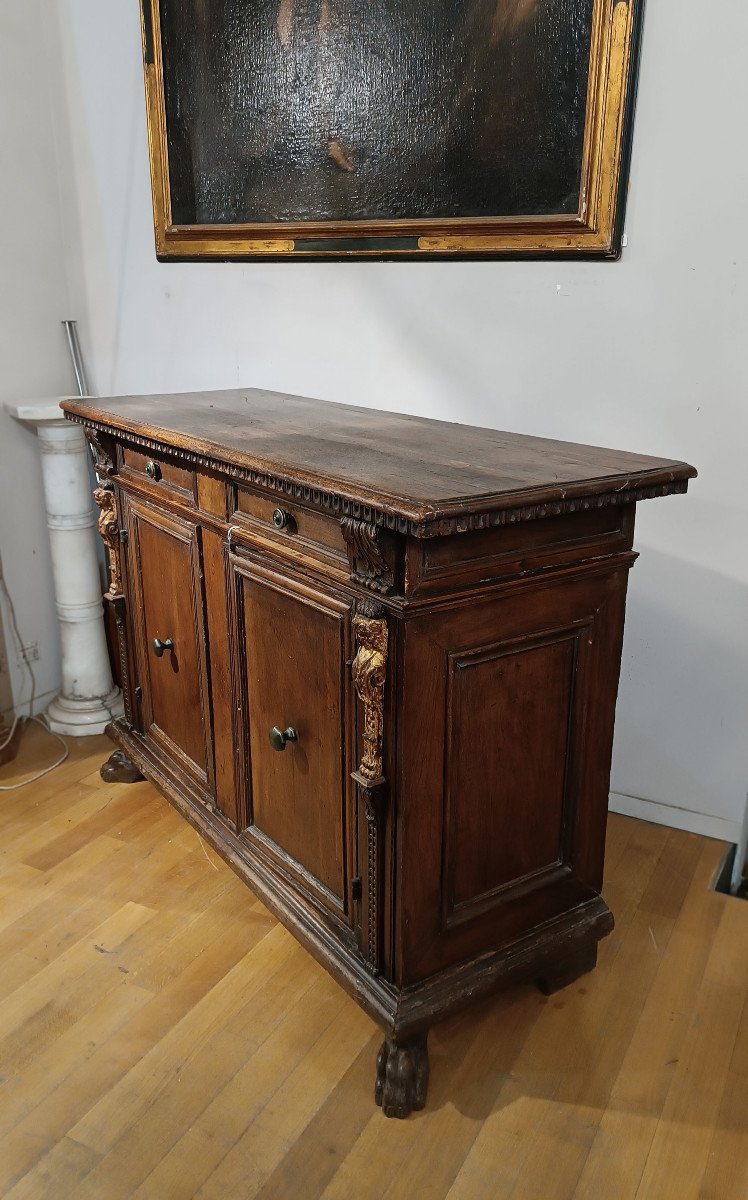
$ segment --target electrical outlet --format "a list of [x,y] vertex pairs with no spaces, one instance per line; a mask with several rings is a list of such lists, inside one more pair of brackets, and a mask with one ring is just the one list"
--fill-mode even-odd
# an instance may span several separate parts
[[19,663],[30,663],[39,661],[39,649],[37,642],[19,648],[17,656]]

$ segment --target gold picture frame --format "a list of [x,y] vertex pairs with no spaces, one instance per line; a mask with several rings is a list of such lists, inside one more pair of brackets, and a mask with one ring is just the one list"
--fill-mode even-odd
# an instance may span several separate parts
[[[440,216],[297,219],[202,223],[176,222],[172,205],[161,8],[168,0],[141,0],[146,102],[156,253],[159,260],[299,260],[350,259],[617,258],[620,252],[636,80],[642,0],[592,0],[584,124],[576,211],[485,216]],[[529,0],[505,0],[514,4]],[[211,0],[200,0],[204,8]]]

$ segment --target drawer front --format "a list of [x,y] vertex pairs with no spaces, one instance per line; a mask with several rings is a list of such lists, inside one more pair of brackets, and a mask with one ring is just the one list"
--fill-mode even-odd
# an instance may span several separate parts
[[243,541],[290,564],[310,563],[345,581],[350,574],[346,542],[338,519],[253,489],[237,487],[235,506],[231,519],[233,536],[239,544]]
[[128,501],[131,588],[133,593],[133,628],[138,681],[142,690],[142,731],[170,761],[209,791],[213,788],[202,588],[198,530],[193,524],[139,500]]
[[411,595],[422,595],[544,571],[628,551],[633,543],[634,505],[621,505],[457,534],[410,540],[408,546],[407,592]]
[[163,491],[176,493],[194,503],[195,491],[195,473],[190,469],[176,463],[163,454],[144,452],[126,446],[121,449],[123,472],[125,479],[129,474],[153,489],[155,495]]
[[350,766],[353,714],[346,662],[350,659],[350,605],[256,565],[237,567],[245,649],[242,667],[249,718],[248,745],[250,788],[246,837],[266,860],[295,882],[298,888],[339,918],[346,918],[350,908],[348,893]]

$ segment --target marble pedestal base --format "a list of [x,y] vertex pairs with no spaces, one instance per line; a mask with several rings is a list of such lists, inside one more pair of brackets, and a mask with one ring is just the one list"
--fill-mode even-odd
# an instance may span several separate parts
[[122,696],[113,683],[104,628],[100,574],[96,549],[95,516],[92,508],[87,446],[82,428],[66,421],[56,401],[50,400],[9,407],[13,417],[36,428],[41,456],[46,511],[52,557],[53,580],[62,647],[62,688],[46,711],[52,731],[73,736],[101,734],[109,722],[123,712]]
[[64,735],[75,736],[99,734],[103,733],[107,724],[123,713],[122,697],[118,687],[114,686],[106,697],[91,699],[85,699],[78,697],[65,697],[61,692],[46,708],[46,719],[51,730]]

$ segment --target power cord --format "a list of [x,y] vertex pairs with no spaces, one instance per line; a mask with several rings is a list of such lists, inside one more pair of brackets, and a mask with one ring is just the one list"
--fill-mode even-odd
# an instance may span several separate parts
[[[62,745],[63,753],[54,763],[38,772],[34,775],[17,783],[9,785],[0,785],[0,792],[9,792],[26,786],[39,780],[61,765],[69,756],[69,748],[62,736],[51,730],[44,719],[36,716],[29,716],[28,720],[33,721],[39,725]],[[11,736],[18,722],[18,718],[16,717],[11,728]],[[8,744],[8,738],[0,749]]]
[[[33,715],[33,707],[36,691],[36,680],[30,663],[26,657],[22,655],[22,660],[28,671],[31,683],[31,692],[29,700],[29,713],[28,720],[36,722],[63,746],[63,755],[55,762],[29,778],[10,785],[0,785],[0,792],[13,791],[37,781],[61,765],[69,757],[69,747],[60,735],[51,730],[44,719]],[[18,652],[22,651],[23,644],[18,627],[14,603],[7,586],[0,560],[0,584],[10,619],[10,627]],[[16,714],[7,735],[0,746],[0,750],[5,748],[11,741],[15,734],[20,719]]]

